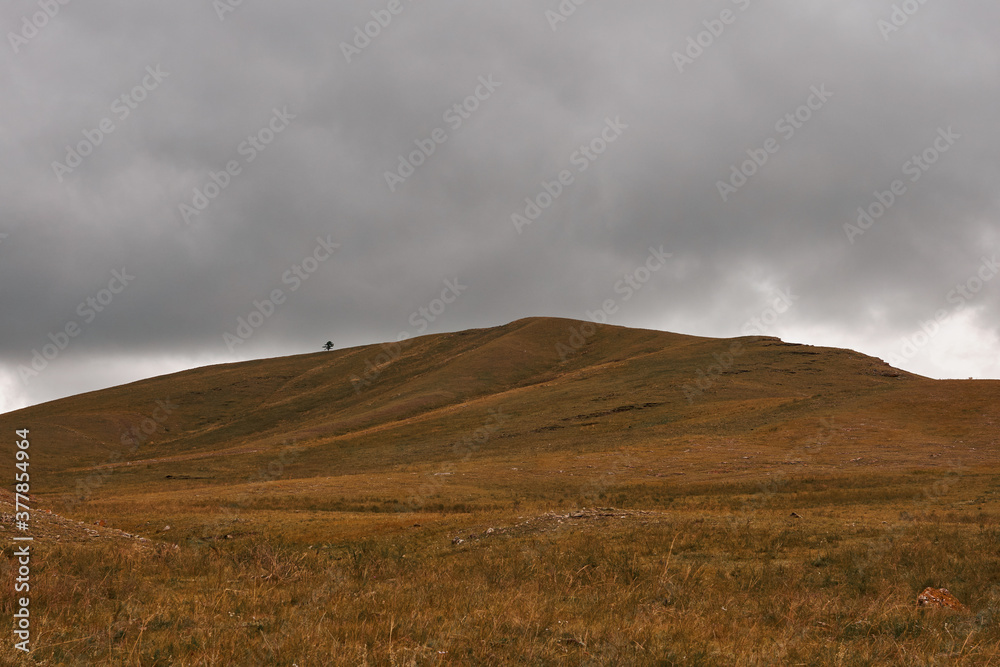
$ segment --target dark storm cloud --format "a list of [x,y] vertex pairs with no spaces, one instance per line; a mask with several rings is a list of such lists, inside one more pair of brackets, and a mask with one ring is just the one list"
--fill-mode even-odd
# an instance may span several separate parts
[[[583,318],[610,299],[617,306],[610,322],[718,336],[738,335],[786,289],[797,297],[767,332],[809,342],[848,345],[935,375],[998,375],[998,289],[987,265],[997,252],[998,50],[992,31],[1000,11],[988,2],[825,2],[730,0],[694,3],[630,2],[313,2],[49,3],[20,1],[5,5],[0,176],[4,207],[0,220],[2,409],[199,363],[313,350],[330,337],[341,347],[428,332],[494,325],[531,314]],[[861,207],[877,212],[898,179],[905,188],[863,234],[849,233]],[[441,314],[426,310],[447,288],[446,280],[465,286]],[[948,317],[908,355],[897,354],[943,310]],[[638,269],[660,245],[672,257],[649,276]],[[47,343],[51,358],[39,375],[20,376]],[[262,323],[238,345],[240,319]],[[513,214],[538,219],[515,226]]]

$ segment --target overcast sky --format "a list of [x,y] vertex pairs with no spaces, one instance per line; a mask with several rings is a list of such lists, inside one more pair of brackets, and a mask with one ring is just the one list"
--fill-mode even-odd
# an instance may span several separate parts
[[340,348],[413,335],[498,325],[526,316],[550,315],[719,337],[763,332],[797,342],[853,348],[931,377],[1000,377],[999,164],[1000,8],[995,1],[745,0],[582,2],[550,0],[335,1],[175,0],[168,3],[9,1],[0,10],[3,91],[0,104],[0,411],[197,365],[313,351],[330,339]]

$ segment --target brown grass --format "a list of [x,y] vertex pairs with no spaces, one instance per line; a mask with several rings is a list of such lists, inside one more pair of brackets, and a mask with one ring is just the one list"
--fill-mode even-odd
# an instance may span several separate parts
[[[553,350],[576,322],[530,319],[500,328],[418,339],[382,368],[376,381],[357,395],[349,381],[379,349],[358,349],[202,369],[1,415],[0,428],[32,430],[32,483],[41,505],[84,522],[93,532],[37,512],[31,595],[36,649],[26,661],[6,641],[0,647],[4,664],[243,665],[549,665],[899,665],[1000,664],[1000,514],[996,476],[1000,382],[936,382],[904,374],[894,377],[873,360],[848,351],[788,346],[766,338],[743,339],[747,351],[705,393],[689,403],[681,389],[730,342],[604,327],[564,363]],[[123,450],[119,437],[167,397],[180,406],[135,450]],[[968,607],[968,613],[916,609],[916,597],[925,586],[946,587]],[[0,588],[13,590],[14,563],[0,559]],[[3,613],[13,613],[11,596],[3,596]],[[145,543],[112,529],[148,537]]]
[[[675,490],[678,509],[593,511],[574,518],[574,510],[501,512],[344,515],[333,511],[317,540],[311,521],[326,513],[241,510],[242,534],[231,539],[201,540],[181,527],[180,548],[136,549],[113,539],[39,546],[32,603],[39,612],[36,659],[39,664],[321,665],[326,664],[813,664],[852,665],[989,664],[997,659],[1000,636],[995,617],[1000,606],[1000,514],[967,510],[965,498],[993,492],[989,476],[964,478],[961,493],[916,505],[920,485],[913,485],[909,499],[885,502],[880,490],[895,488],[898,480],[868,486],[850,502],[814,502],[809,492],[780,493],[738,511],[724,510],[734,499],[728,489]],[[967,614],[916,609],[916,595],[927,585],[947,587],[973,611]],[[4,560],[0,577],[5,587],[13,586],[13,568]],[[796,519],[786,510],[792,496],[798,500]],[[13,661],[15,654],[7,645],[0,656]],[[3,613],[14,611],[6,598]]]

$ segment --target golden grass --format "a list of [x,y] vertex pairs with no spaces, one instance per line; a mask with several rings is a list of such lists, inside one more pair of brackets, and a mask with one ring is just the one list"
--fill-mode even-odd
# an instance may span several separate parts
[[[1000,664],[1000,521],[996,423],[1000,422],[1000,382],[937,382],[905,374],[895,377],[874,360],[848,351],[785,345],[767,337],[742,339],[745,352],[694,401],[683,391],[731,342],[603,326],[564,362],[554,351],[577,323],[533,318],[504,327],[416,339],[358,394],[349,380],[381,351],[373,347],[200,369],[0,415],[0,429],[32,429],[32,483],[39,505],[86,522],[105,521],[96,538],[38,515],[31,587],[36,649],[26,661],[7,643],[0,644],[3,664],[244,665],[919,665]],[[969,613],[917,610],[915,598],[925,586],[948,587],[969,609]],[[178,405],[137,447],[124,447],[120,437],[149,416],[161,398]],[[14,561],[0,559],[0,588],[13,589]],[[111,532],[110,527],[148,537],[149,544]],[[13,613],[13,601],[2,597],[3,613]]]
[[[132,549],[115,540],[39,545],[32,605],[39,611],[37,664],[227,665],[420,664],[900,665],[988,664],[999,659],[1000,525],[990,476],[970,474],[948,496],[927,496],[918,480],[869,480],[834,500],[821,480],[792,480],[776,493],[734,497],[729,486],[674,489],[676,509],[606,509],[574,518],[572,509],[542,511],[542,505],[503,511],[407,514],[267,511],[233,508],[243,530],[231,539],[202,539],[196,532],[202,517],[174,528],[181,548]],[[915,597],[927,585],[947,587],[972,610],[967,614],[916,609]],[[12,586],[13,568],[3,561],[0,586]],[[982,496],[990,510],[967,509]],[[7,661],[16,657],[8,645],[0,654]],[[170,508],[156,521],[174,521]],[[324,514],[320,531],[310,522]]]

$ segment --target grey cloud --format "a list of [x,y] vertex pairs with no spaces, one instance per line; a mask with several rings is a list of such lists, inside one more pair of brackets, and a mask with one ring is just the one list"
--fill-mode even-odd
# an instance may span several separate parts
[[[527,315],[582,317],[615,294],[615,282],[644,262],[651,244],[673,252],[672,264],[621,305],[612,323],[722,336],[739,335],[742,324],[768,306],[770,290],[792,286],[802,297],[770,333],[839,341],[883,358],[949,302],[948,294],[997,251],[997,86],[1000,55],[993,33],[1000,9],[987,2],[928,3],[885,39],[877,21],[891,17],[894,2],[818,2],[584,3],[553,31],[544,12],[559,2],[410,2],[348,64],[341,45],[390,3],[244,3],[220,19],[209,1],[163,4],[69,3],[14,54],[8,39],[0,64],[9,93],[0,103],[1,276],[0,369],[4,409],[137,377],[124,366],[151,372],[211,361],[309,351],[330,337],[342,346],[392,339],[411,328],[409,315],[432,300],[445,279],[458,277],[470,287],[427,331],[494,325]],[[948,335],[906,361],[910,370],[940,375],[999,374],[998,282],[987,282]],[[902,175],[903,163],[932,145],[939,128],[951,127],[962,136],[866,233],[849,243],[843,227]],[[222,337],[276,288],[288,298],[235,354]],[[83,329],[38,378],[21,383],[16,371],[71,320]],[[769,138],[779,138],[781,149],[726,202],[716,185]],[[566,168],[575,180],[521,235],[509,219]],[[51,164],[109,117],[116,129],[60,184]],[[342,248],[294,291],[281,277],[329,233]],[[449,137],[392,193],[384,176],[438,127]],[[606,118],[620,116],[630,127],[581,173],[570,160],[573,153],[599,135]],[[137,278],[88,324],[77,309],[124,266]],[[672,57],[725,9],[734,19],[681,74]],[[834,96],[787,140],[774,125],[805,102],[812,86],[826,86]],[[232,162],[240,169],[188,226],[178,209]],[[285,106],[297,117],[251,162],[239,148]],[[156,65],[170,74],[124,119],[112,111],[112,101],[135,88]],[[442,116],[490,76],[503,84],[455,129]],[[15,33],[39,5],[22,1],[0,9],[0,25]],[[975,342],[978,367],[950,348],[963,340]],[[108,372],[87,373],[99,359]]]

